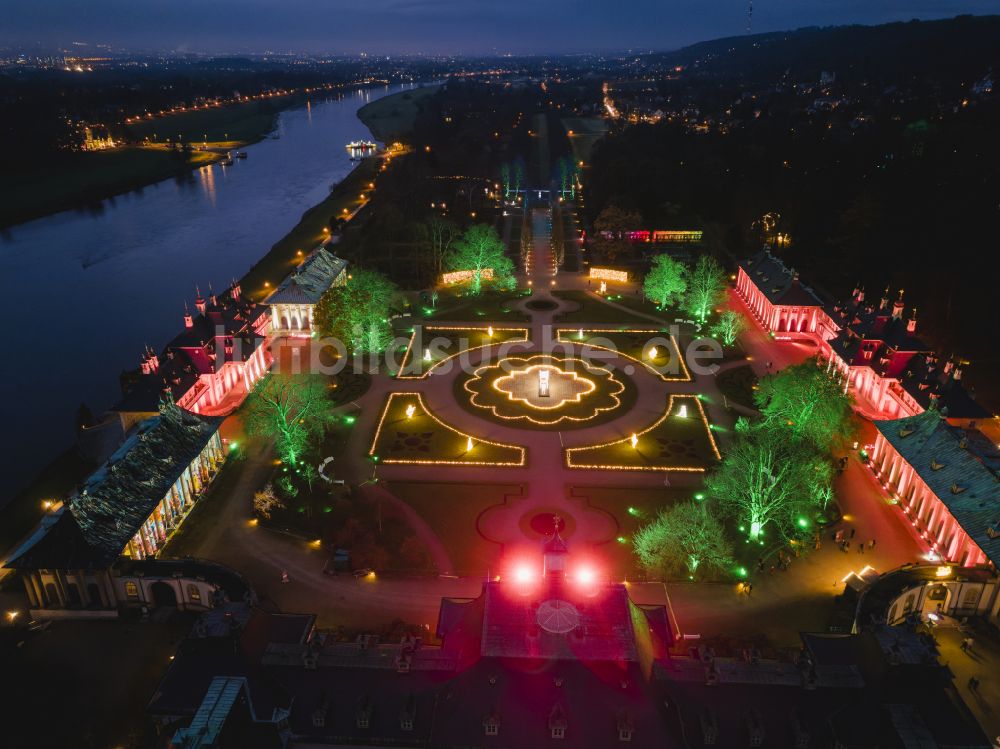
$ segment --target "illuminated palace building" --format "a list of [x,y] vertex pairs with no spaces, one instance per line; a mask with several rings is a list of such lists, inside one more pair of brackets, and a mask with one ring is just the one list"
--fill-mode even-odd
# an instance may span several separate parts
[[267,338],[269,322],[267,308],[243,297],[239,283],[234,283],[225,293],[204,298],[198,291],[193,311],[185,307],[181,332],[158,354],[148,349],[142,357],[140,370],[123,382],[124,398],[111,409],[117,413],[126,432],[142,420],[156,415],[162,400],[169,399],[190,412],[213,416],[229,414],[242,402],[253,386],[269,370],[271,359]]
[[816,342],[827,369],[853,395],[858,411],[873,420],[878,432],[875,443],[869,447],[871,470],[931,549],[931,557],[968,566],[1000,562],[1000,461],[995,444],[975,427],[990,416],[961,385],[962,364],[940,358],[918,335],[916,310],[905,310],[902,290],[893,301],[888,290],[875,302],[867,300],[864,289],[856,288],[847,304],[827,305],[776,257],[767,250],[740,264],[736,289],[760,326],[779,340],[806,337]]
[[862,412],[875,418],[891,419],[918,414],[933,404],[954,419],[980,419],[990,416],[961,385],[962,370],[960,364],[940,358],[917,334],[917,310],[906,313],[902,290],[894,301],[890,301],[888,289],[878,302],[866,301],[865,290],[857,288],[847,304],[826,305],[811,288],[802,284],[797,274],[766,250],[740,264],[735,288],[758,324],[779,340],[805,336],[815,341],[827,366],[841,377]]
[[332,287],[345,285],[347,280],[346,261],[336,256],[329,250],[321,246],[312,252],[265,300],[264,304],[270,308],[270,320],[272,336],[307,337],[312,335],[313,315],[316,304],[325,292]]
[[667,605],[639,605],[630,598],[627,585],[602,580],[599,572],[570,552],[558,535],[546,541],[541,559],[520,558],[502,577],[485,583],[477,598],[442,600],[436,630],[441,644],[432,646],[410,633],[388,643],[366,634],[349,643],[316,629],[314,615],[269,613],[242,605],[225,606],[203,615],[189,638],[182,642],[146,711],[161,735],[176,747],[272,746],[305,748],[320,745],[435,747],[627,746],[672,749],[699,746],[848,747],[906,745],[910,722],[896,719],[905,714],[926,725],[926,746],[979,746],[986,740],[947,679],[936,678],[940,670],[925,641],[906,628],[882,625],[857,636],[802,635],[802,648],[792,657],[778,659],[755,649],[726,653],[679,637]]
[[[75,615],[117,616],[119,606],[152,601],[154,597],[148,587],[157,581],[153,569],[147,579],[123,573],[120,564],[151,559],[182,522],[221,465],[225,455],[218,430],[219,420],[200,417],[169,403],[159,415],[142,423],[107,461],[87,479],[76,494],[50,511],[34,534],[16,550],[7,566],[20,572],[34,617]],[[208,606],[212,586],[203,582],[186,591],[188,598],[174,594],[174,602]]]

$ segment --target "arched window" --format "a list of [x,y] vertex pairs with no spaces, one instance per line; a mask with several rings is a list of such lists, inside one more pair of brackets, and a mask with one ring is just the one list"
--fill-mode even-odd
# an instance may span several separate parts
[[189,584],[187,589],[188,597],[191,602],[201,602],[201,595],[199,587],[195,584]]
[[137,584],[133,581],[126,581],[125,586],[126,595],[130,598],[138,598],[138,588]]

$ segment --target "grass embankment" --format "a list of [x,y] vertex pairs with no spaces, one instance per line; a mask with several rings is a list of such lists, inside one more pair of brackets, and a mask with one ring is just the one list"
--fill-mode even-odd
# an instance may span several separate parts
[[258,261],[241,280],[243,292],[258,301],[267,296],[309,252],[329,236],[323,229],[329,228],[331,217],[351,215],[363,202],[360,195],[369,190],[382,163],[381,159],[372,158],[361,161],[356,168],[335,187],[325,199],[305,212],[297,225],[284,237],[272,246],[266,255]]
[[376,139],[386,143],[403,137],[412,130],[423,100],[434,94],[440,87],[435,85],[405,91],[381,98],[362,107],[358,112],[358,117],[372,133]]

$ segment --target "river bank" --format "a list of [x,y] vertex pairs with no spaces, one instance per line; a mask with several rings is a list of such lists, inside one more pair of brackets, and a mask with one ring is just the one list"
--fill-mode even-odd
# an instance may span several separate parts
[[[227,158],[227,151],[241,149],[265,139],[274,131],[281,113],[289,109],[337,97],[299,93],[276,99],[249,102],[215,109],[171,114],[128,126],[129,138],[136,144],[104,151],[86,152],[78,151],[68,152],[57,161],[27,172],[13,173],[0,186],[0,231],[33,220],[69,210],[97,210],[102,201],[170,179],[182,179],[197,169],[217,163]],[[167,148],[164,140],[173,138],[191,145],[189,150]],[[152,146],[137,145],[148,138]]]
[[[35,478],[18,490],[18,476],[9,477],[7,501],[0,513],[0,551],[24,536],[42,516],[43,502],[67,495],[91,470],[70,447],[66,427],[81,400],[91,403],[99,414],[118,398],[116,372],[132,368],[145,340],[158,347],[178,332],[183,298],[191,298],[195,283],[215,282],[217,289],[240,277],[245,291],[259,299],[289,273],[302,256],[329,235],[322,231],[334,217],[354,215],[379,169],[381,158],[351,163],[343,144],[370,136],[356,111],[383,91],[356,91],[347,98],[286,111],[279,120],[279,139],[266,139],[228,169],[217,166],[199,169],[183,184],[168,181],[103,204],[100,214],[64,214],[20,227],[1,239],[0,269],[27,298],[31,284],[18,278],[35,275],[37,247],[49,247],[49,296],[58,302],[37,323],[46,327],[73,315],[79,330],[88,333],[54,345],[58,352],[43,350],[47,340],[28,336],[12,345],[34,345],[37,362],[48,361],[46,367],[20,371],[10,385],[24,397],[3,407],[8,423],[27,423],[18,454],[10,453],[10,461]],[[96,345],[102,346],[101,364],[79,365]],[[289,230],[288,217],[298,215],[300,220]],[[257,255],[255,263],[246,261],[248,251]],[[386,87],[385,95],[401,87]],[[103,298],[101,306],[88,302]]]

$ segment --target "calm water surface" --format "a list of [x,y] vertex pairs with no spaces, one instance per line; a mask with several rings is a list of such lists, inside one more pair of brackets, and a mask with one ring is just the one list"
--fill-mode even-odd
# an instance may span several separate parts
[[304,211],[322,200],[352,168],[344,144],[371,136],[355,114],[367,102],[414,86],[400,85],[355,91],[338,100],[318,100],[280,114],[274,138],[247,147],[248,158],[226,168],[216,165],[104,201],[97,212],[65,212],[15,227],[0,235],[0,269],[7,297],[7,364],[3,367],[0,417],[3,428],[4,479],[0,493],[1,505],[74,439],[76,409],[83,401],[98,415],[120,398],[118,373],[137,367],[145,343],[158,349],[182,328],[183,302],[193,302],[196,283],[205,293],[210,283],[219,291],[244,273],[296,224]]

